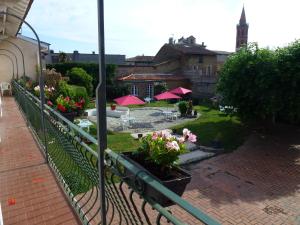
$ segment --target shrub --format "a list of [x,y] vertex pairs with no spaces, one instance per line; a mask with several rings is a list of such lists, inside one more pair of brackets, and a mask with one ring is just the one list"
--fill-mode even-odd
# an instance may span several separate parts
[[83,107],[84,109],[87,105],[89,101],[89,98],[86,90],[85,87],[78,86],[74,85],[67,85],[68,94],[74,101],[79,102],[80,102],[83,98],[85,103],[84,103]]
[[158,84],[154,86],[154,95],[155,95],[165,92],[167,90],[165,85],[159,84]]
[[178,104],[178,106],[181,116],[185,116],[187,112],[188,107],[188,103],[184,101],[180,101]]
[[76,102],[80,102],[83,98],[84,100],[83,110],[88,104],[89,102],[89,97],[85,88],[85,87],[74,85],[70,85],[65,82],[66,81],[61,80],[59,83],[58,88],[58,95],[61,95],[65,97],[69,96],[72,99]]
[[83,69],[82,68],[74,67],[69,72],[68,70],[67,75],[70,79],[69,83],[71,84],[83,86],[85,87],[89,95],[92,95],[93,91],[92,77]]
[[59,82],[62,78],[62,77],[61,73],[56,72],[56,71],[54,68],[50,70],[48,69],[46,70],[45,75],[45,85],[49,86],[47,87],[52,87],[57,88]]

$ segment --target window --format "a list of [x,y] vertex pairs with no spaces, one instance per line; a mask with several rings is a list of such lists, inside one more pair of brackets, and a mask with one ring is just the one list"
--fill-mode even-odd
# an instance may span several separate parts
[[212,74],[212,65],[208,65],[206,69],[206,75],[209,76]]
[[154,84],[151,83],[147,84],[147,97],[153,98],[153,85]]
[[198,63],[203,63],[203,56],[202,55],[198,57]]
[[138,87],[136,85],[132,85],[131,88],[131,94],[135,96],[138,96]]

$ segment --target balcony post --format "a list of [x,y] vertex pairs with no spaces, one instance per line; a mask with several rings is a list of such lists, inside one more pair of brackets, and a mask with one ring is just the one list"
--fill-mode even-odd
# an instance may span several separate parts
[[107,147],[107,132],[106,109],[106,82],[105,55],[104,32],[104,0],[98,0],[98,8],[97,6],[98,12],[98,43],[99,57],[98,61],[99,65],[99,83],[96,90],[97,123],[98,149],[98,157],[99,183],[100,195],[101,217],[101,224],[106,225],[106,216],[105,193],[105,186],[104,167],[105,169],[104,160],[104,152]]

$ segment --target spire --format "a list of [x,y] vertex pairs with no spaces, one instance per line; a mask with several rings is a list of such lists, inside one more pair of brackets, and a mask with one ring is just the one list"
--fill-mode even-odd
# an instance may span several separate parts
[[245,14],[244,5],[243,7],[240,19],[239,23],[242,24],[246,24],[246,18]]

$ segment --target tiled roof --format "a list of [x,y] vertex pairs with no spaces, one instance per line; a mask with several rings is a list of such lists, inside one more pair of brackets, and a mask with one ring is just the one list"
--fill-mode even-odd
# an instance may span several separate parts
[[216,53],[205,48],[204,46],[196,44],[165,44],[168,45],[172,48],[179,51],[184,54],[193,54],[210,55],[216,55]]
[[130,58],[126,59],[126,61],[131,62],[149,62],[153,61],[154,57],[155,56],[147,56],[141,55],[143,56],[137,56]]
[[119,78],[118,80],[123,81],[146,81],[146,80],[150,81],[154,81],[179,80],[184,80],[186,79],[184,76],[172,74],[156,73],[145,73],[141,74],[131,74],[127,76]]

